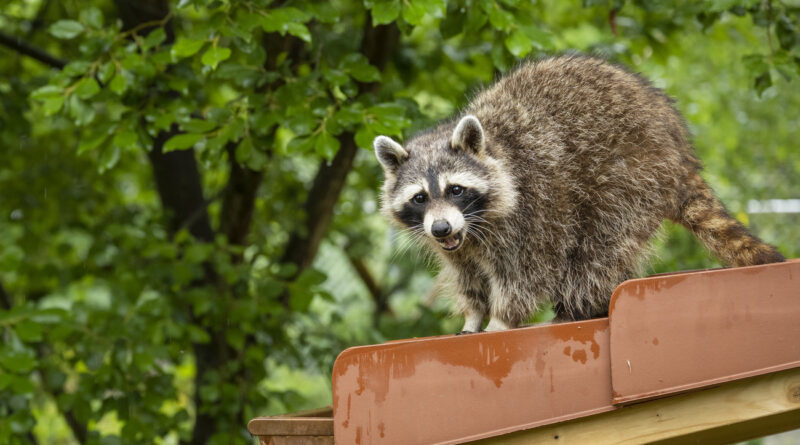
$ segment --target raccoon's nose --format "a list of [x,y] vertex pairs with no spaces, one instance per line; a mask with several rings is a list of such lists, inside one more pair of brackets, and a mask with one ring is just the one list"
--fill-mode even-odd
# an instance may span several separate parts
[[445,237],[451,233],[451,227],[448,221],[441,219],[443,220],[437,220],[433,222],[431,229],[432,234],[436,237]]

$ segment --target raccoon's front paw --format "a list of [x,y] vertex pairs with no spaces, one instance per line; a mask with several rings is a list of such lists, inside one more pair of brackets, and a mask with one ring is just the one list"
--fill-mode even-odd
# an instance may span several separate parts
[[462,330],[461,332],[454,334],[457,335],[457,336],[460,335],[474,334],[482,332],[483,331],[476,331],[478,332],[472,331]]

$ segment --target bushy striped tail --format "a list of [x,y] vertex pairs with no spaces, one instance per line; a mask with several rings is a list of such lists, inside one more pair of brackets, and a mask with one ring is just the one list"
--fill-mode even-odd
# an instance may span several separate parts
[[729,215],[724,206],[714,194],[709,185],[695,171],[689,179],[687,186],[687,196],[680,209],[678,221],[694,234],[702,243],[725,263],[732,266],[746,266],[786,261],[784,257],[772,246],[767,244],[752,234],[738,221]]

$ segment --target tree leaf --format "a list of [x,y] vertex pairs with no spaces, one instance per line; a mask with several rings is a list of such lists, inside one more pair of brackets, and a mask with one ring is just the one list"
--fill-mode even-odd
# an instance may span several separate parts
[[200,119],[190,119],[189,121],[181,123],[180,126],[182,130],[188,133],[206,133],[217,127],[216,123],[208,120]]
[[405,108],[399,104],[391,102],[376,105],[367,109],[366,113],[370,119],[370,127],[373,131],[378,133],[399,135],[404,128],[411,124],[410,120],[405,117]]
[[88,99],[92,97],[100,91],[100,87],[96,80],[92,77],[85,77],[79,81],[75,89],[75,93],[79,98],[84,99]]
[[50,97],[43,100],[42,104],[42,108],[45,114],[49,116],[54,114],[58,112],[62,107],[65,100],[63,94],[58,96]]
[[138,137],[137,133],[131,130],[124,130],[115,134],[113,140],[113,144],[118,147],[123,149],[127,149],[136,147],[138,142]]
[[174,58],[183,58],[191,56],[198,52],[205,44],[207,42],[204,40],[195,40],[184,38],[179,38],[172,48],[171,53]]
[[288,33],[297,37],[306,42],[310,43],[312,39],[309,31],[305,24],[292,22],[290,22],[285,24],[285,28]]
[[523,57],[532,51],[532,44],[528,37],[520,30],[516,30],[509,35],[505,40],[505,47],[516,57]]
[[77,95],[71,95],[68,103],[70,116],[73,118],[75,124],[80,127],[87,125],[94,120],[96,113],[93,107],[81,101]]
[[253,143],[252,138],[246,137],[239,143],[235,151],[235,156],[236,162],[241,164],[245,164],[249,159],[253,150]]
[[109,84],[109,89],[113,92],[119,95],[123,94],[127,89],[127,80],[123,74],[124,73],[117,73],[113,78]]
[[400,13],[400,2],[396,0],[386,0],[382,1],[378,1],[374,3],[371,12],[374,25],[388,24],[396,20]]
[[180,134],[172,137],[164,144],[163,151],[166,152],[191,148],[201,140],[205,137],[201,134],[185,133],[187,134]]
[[509,12],[503,9],[499,4],[493,3],[488,12],[489,17],[489,21],[492,26],[501,30],[509,30],[513,22],[514,24],[514,19],[513,15]]
[[[93,150],[102,145],[104,141],[108,139],[109,135],[107,131],[97,131],[89,136],[81,138],[81,140],[78,147],[77,154],[81,154],[85,152]],[[92,130],[98,130],[96,127]]]
[[106,62],[98,71],[98,80],[104,84],[108,83],[109,80],[113,78],[113,77],[116,72],[116,67],[114,63],[110,62]]
[[15,352],[6,349],[0,352],[0,366],[11,372],[18,373],[25,373],[30,372],[36,364],[36,360],[32,354],[28,354],[21,352]]
[[332,135],[323,131],[316,138],[314,147],[317,154],[330,161],[337,153],[340,147],[340,141]]
[[33,91],[30,96],[33,99],[41,99],[50,98],[55,96],[59,96],[63,95],[64,88],[54,85],[45,85]]
[[423,0],[410,0],[404,3],[402,13],[403,19],[410,24],[416,26],[421,24],[426,12],[426,7]]
[[87,61],[82,61],[74,61],[69,63],[63,68],[62,73],[68,76],[81,76],[85,74],[88,70],[91,65],[91,63]]
[[529,40],[534,47],[540,50],[550,50],[555,47],[552,34],[543,30],[536,26],[522,26],[520,29]]
[[352,77],[358,81],[363,82],[372,82],[380,80],[380,73],[378,69],[371,65],[363,55],[359,53],[351,53],[344,58],[341,63],[341,69],[346,72]]
[[755,78],[754,83],[754,87],[758,95],[761,96],[766,89],[772,86],[772,78],[769,69],[760,75]]
[[201,61],[204,65],[211,66],[214,70],[219,63],[229,58],[231,54],[231,50],[228,48],[212,46],[202,56]]
[[148,50],[157,46],[164,42],[166,39],[166,33],[163,27],[159,27],[150,32],[144,40],[142,46],[143,50]]
[[41,341],[43,337],[43,328],[41,324],[28,320],[23,320],[14,327],[14,330],[20,339],[21,340],[27,342],[32,342]]
[[81,10],[80,17],[81,21],[96,29],[99,29],[103,27],[104,19],[103,15],[100,9],[94,6]]
[[120,147],[116,145],[112,145],[104,147],[100,154],[98,158],[98,171],[101,173],[109,170],[113,168],[118,163],[121,154]]
[[80,34],[84,31],[84,26],[79,22],[72,20],[60,20],[50,25],[49,32],[58,39],[68,40],[73,38]]

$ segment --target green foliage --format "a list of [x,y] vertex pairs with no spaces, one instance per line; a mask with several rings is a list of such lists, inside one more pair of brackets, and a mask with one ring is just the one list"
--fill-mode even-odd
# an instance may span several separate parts
[[[135,443],[191,441],[246,443],[247,418],[330,403],[326,377],[338,352],[351,345],[457,331],[459,320],[448,317],[448,303],[429,298],[432,271],[412,250],[404,251],[376,210],[381,171],[369,150],[378,133],[404,138],[456,112],[476,89],[526,58],[572,50],[599,52],[644,74],[677,99],[706,167],[706,176],[733,213],[788,256],[797,256],[800,237],[798,215],[746,214],[748,199],[797,198],[800,168],[792,110],[800,109],[800,8],[792,2],[710,0],[698,2],[601,0],[528,2],[513,0],[222,1],[218,0],[60,2],[9,0],[0,15],[0,29],[67,62],[61,70],[0,46],[0,336],[0,443],[75,441],[90,443]],[[683,228],[668,224],[654,247],[656,258],[648,273],[718,265]],[[324,235],[320,249],[308,249],[307,263],[288,260],[319,225]],[[343,188],[332,197],[336,205],[319,215],[312,204],[337,185],[330,177],[343,168]],[[165,6],[162,16],[130,24],[143,3]],[[181,209],[195,186],[200,198],[193,209]],[[183,167],[160,170],[167,155]],[[187,165],[199,172],[199,183],[188,182]],[[253,196],[251,213],[240,209]]]

